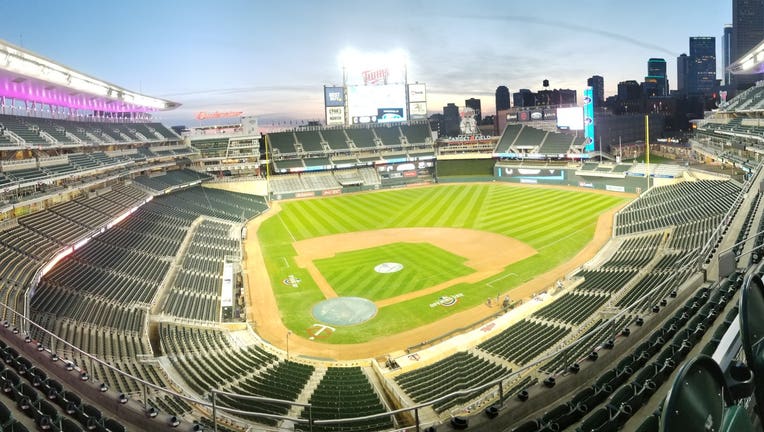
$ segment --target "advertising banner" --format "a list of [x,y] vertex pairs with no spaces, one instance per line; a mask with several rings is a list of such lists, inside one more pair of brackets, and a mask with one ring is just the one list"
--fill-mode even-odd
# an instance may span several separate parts
[[344,87],[333,87],[325,86],[324,89],[325,103],[325,107],[343,107],[345,103],[344,92]]
[[378,108],[377,113],[377,122],[380,123],[399,122],[405,120],[403,108]]
[[427,107],[426,102],[412,102],[409,106],[409,111],[411,119],[425,118],[427,115]]
[[414,84],[408,84],[408,92],[409,102],[426,102],[426,85],[422,83],[418,83]]
[[595,147],[594,120],[594,110],[593,87],[585,87],[584,94],[584,134],[585,138],[584,147],[584,152],[590,152],[594,151]]
[[340,106],[341,107],[326,107],[326,125],[330,126],[333,125],[340,125],[344,124],[345,120],[345,114],[344,107]]

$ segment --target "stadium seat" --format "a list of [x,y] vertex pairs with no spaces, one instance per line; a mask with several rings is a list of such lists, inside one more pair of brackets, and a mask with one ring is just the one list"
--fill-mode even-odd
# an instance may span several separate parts
[[764,283],[759,275],[752,275],[745,281],[740,301],[739,315],[741,340],[747,362],[754,375],[755,389],[754,393],[756,397],[759,417],[764,419],[764,381],[764,339],[764,324],[761,319],[764,309]]
[[709,357],[701,355],[692,359],[681,368],[670,390],[662,411],[660,421],[660,431],[669,432],[710,430],[724,432],[751,432],[755,430],[751,421],[744,407],[734,404],[724,380],[723,374],[717,363]]

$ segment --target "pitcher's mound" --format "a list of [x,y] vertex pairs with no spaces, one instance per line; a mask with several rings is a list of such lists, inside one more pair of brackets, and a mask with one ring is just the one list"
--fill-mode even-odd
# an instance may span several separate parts
[[360,324],[369,320],[375,316],[377,312],[377,308],[375,304],[368,299],[357,297],[338,297],[325,300],[320,302],[313,307],[312,313],[315,318],[320,321],[330,325],[345,326]]

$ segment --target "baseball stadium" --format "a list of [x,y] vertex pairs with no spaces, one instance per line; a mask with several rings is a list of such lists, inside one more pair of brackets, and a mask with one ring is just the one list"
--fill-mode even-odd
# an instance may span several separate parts
[[426,118],[425,86],[392,81],[397,73],[385,70],[362,78],[386,77],[384,93],[400,95],[402,108],[370,111],[358,99],[375,96],[349,74],[342,87],[324,87],[327,123],[261,133],[256,118],[244,116],[222,123],[179,131],[152,120],[152,114],[176,108],[181,104],[121,88],[6,42],[0,44],[0,261],[0,357],[0,431],[66,431],[428,431],[462,429],[478,431],[754,430],[760,406],[759,312],[764,309],[764,285],[759,277],[764,225],[761,206],[763,85],[744,91],[697,124],[690,146],[697,163],[650,163],[650,118],[645,118],[645,157],[632,160],[615,159],[592,148],[592,137],[534,121],[510,122],[495,136],[475,135],[469,110],[461,117],[463,136],[440,139]]

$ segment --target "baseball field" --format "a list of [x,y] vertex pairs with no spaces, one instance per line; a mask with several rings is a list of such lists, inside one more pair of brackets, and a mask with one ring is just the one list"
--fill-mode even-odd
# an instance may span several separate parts
[[282,323],[296,336],[311,341],[333,344],[360,344],[429,324],[480,305],[497,307],[506,295],[513,297],[512,289],[554,268],[573,257],[592,240],[599,215],[627,202],[627,197],[568,189],[526,187],[503,184],[461,184],[401,189],[280,202],[259,225],[257,238]]

